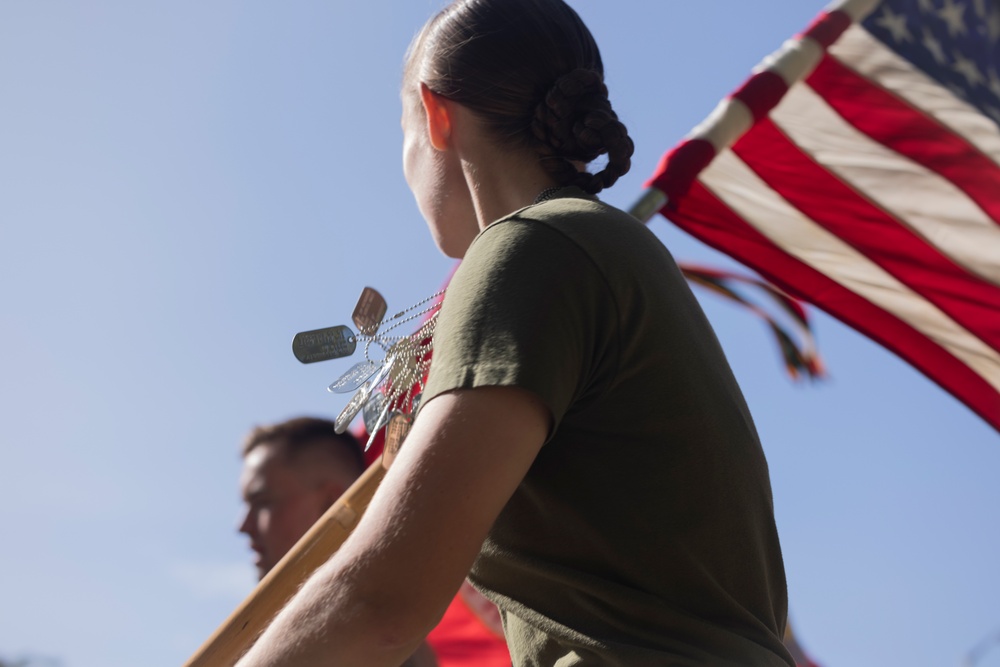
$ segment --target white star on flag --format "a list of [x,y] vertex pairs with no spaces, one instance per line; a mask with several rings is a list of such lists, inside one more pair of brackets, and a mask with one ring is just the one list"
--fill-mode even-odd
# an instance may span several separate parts
[[988,89],[998,98],[1000,98],[1000,77],[995,69],[990,69],[988,75],[989,80]]
[[990,13],[987,25],[990,40],[993,42],[1000,40],[1000,11],[994,10]]
[[966,78],[970,87],[973,87],[978,84],[986,82],[981,72],[974,61],[965,57],[962,53],[955,51],[954,56],[955,64],[951,67],[955,71]]
[[943,65],[948,61],[940,42],[936,39],[931,31],[925,27],[923,30],[923,37],[922,44],[931,54],[937,63]]
[[906,41],[912,42],[913,38],[906,24],[906,16],[902,14],[895,14],[890,7],[885,6],[881,17],[875,21],[877,24],[883,27],[891,33],[894,40],[898,43]]
[[947,23],[950,35],[953,37],[964,34],[968,31],[964,21],[964,6],[955,2],[954,0],[945,0],[945,4],[938,13],[939,17]]

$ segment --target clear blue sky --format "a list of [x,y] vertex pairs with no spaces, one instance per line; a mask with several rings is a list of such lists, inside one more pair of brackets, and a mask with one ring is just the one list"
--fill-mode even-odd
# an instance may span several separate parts
[[[351,362],[300,366],[290,352],[294,332],[347,322],[361,287],[372,284],[399,310],[436,290],[452,264],[435,250],[401,175],[398,85],[404,48],[439,0],[298,1],[6,0],[0,3],[0,603],[0,657],[50,655],[69,667],[168,667],[180,664],[252,588],[251,553],[237,532],[239,441],[251,425],[304,413],[335,416],[345,400],[324,390]],[[789,584],[792,617],[804,646],[826,667],[955,666],[977,641],[1000,626],[1000,437],[976,416],[896,358],[829,317],[817,316],[818,338],[832,377],[819,385],[796,385],[786,378],[764,325],[710,295],[699,294],[747,395],[768,454]],[[658,160],[765,56],[822,9],[820,0],[666,2],[662,0],[575,0],[602,45],[613,102],[638,143],[633,171],[604,197],[613,204],[631,205]],[[733,265],[659,217],[652,226],[679,259]],[[979,664],[1000,666],[1000,649]]]

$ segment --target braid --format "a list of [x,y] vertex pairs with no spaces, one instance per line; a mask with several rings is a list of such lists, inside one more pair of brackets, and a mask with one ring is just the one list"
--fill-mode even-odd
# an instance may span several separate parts
[[[532,134],[539,143],[543,159],[542,164],[553,178],[562,185],[575,185],[593,195],[611,185],[630,169],[630,159],[635,147],[625,128],[612,109],[602,75],[592,69],[576,69],[557,79],[536,108],[531,127]],[[595,174],[578,171],[573,162],[589,163],[604,153],[609,157],[605,168]]]

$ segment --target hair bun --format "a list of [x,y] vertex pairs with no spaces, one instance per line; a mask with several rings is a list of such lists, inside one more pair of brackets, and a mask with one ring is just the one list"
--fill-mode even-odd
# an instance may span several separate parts
[[601,74],[593,70],[582,69],[578,68],[558,78],[553,85],[553,91],[559,91],[564,98],[574,98],[586,94],[598,94],[607,97],[608,93]]
[[[630,160],[634,147],[625,127],[612,109],[608,96],[608,90],[600,72],[588,69],[575,69],[557,78],[536,108],[531,131],[541,144],[546,168],[560,183],[577,185],[588,192],[595,193],[612,184],[630,168]],[[604,153],[608,155],[608,165],[596,175],[577,171],[572,162],[589,163]]]
[[574,126],[586,122],[586,115],[588,111],[604,105],[609,109],[608,92],[601,75],[593,70],[576,69],[556,79],[536,108],[534,121],[532,130],[536,138],[555,153],[567,158],[589,161],[597,157],[600,153],[589,155],[592,151],[579,146],[574,134]]

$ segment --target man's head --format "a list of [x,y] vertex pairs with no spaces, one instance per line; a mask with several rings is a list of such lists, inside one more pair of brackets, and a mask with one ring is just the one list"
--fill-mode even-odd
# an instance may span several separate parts
[[363,456],[357,440],[348,434],[337,434],[331,421],[303,416],[270,426],[257,427],[249,434],[243,446],[243,467],[240,484],[247,512],[238,530],[250,537],[251,547],[257,554],[256,566],[260,577],[264,576],[315,522],[342,494],[364,470]]

